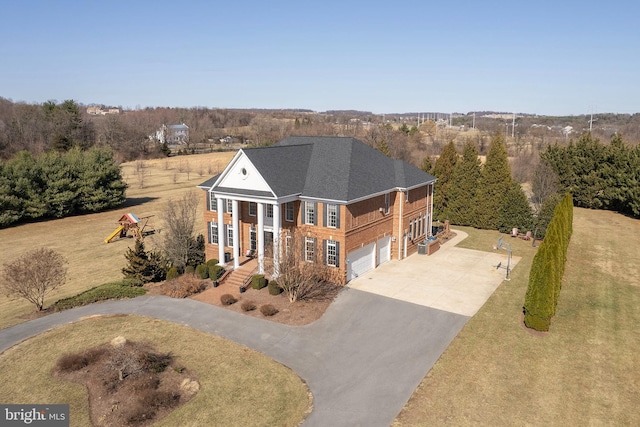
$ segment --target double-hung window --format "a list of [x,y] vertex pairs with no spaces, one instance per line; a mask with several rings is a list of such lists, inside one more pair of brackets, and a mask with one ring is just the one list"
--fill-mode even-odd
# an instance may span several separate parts
[[226,212],[232,214],[233,212],[233,201],[230,199],[226,199]]
[[326,226],[332,228],[337,228],[338,226],[338,206],[334,204],[325,204],[325,209],[327,210],[326,214],[327,218],[326,221]]
[[266,205],[265,216],[268,218],[273,218],[273,205],[269,204]]
[[316,239],[312,237],[305,237],[305,261],[310,262],[315,262],[315,251]]
[[293,222],[294,220],[294,203],[292,202],[287,202],[285,206],[285,220],[289,222]]
[[316,225],[316,203],[312,202],[306,202],[304,203],[305,207],[305,224]]
[[218,227],[217,223],[213,222],[210,223],[210,231],[209,229],[210,235],[210,243],[213,244],[217,244],[219,243],[218,234]]
[[257,216],[257,204],[254,202],[249,202],[249,215],[252,216]]
[[209,206],[209,211],[217,211],[217,199],[214,197],[213,197],[211,193],[208,194]]
[[336,267],[338,265],[337,254],[337,242],[333,240],[327,240],[326,245],[326,263],[327,265]]
[[233,228],[231,225],[227,225],[227,242],[226,242],[229,247],[233,246]]

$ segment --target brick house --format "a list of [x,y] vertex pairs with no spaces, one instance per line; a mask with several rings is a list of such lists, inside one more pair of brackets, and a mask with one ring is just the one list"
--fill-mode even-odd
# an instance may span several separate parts
[[197,186],[205,191],[206,259],[217,258],[221,264],[232,263],[237,270],[241,254],[257,255],[259,272],[265,272],[265,259],[271,257],[275,266],[284,252],[281,244],[297,228],[304,237],[302,257],[307,261],[324,263],[333,269],[336,282],[342,284],[391,259],[402,259],[417,251],[417,245],[430,234],[432,223],[432,200],[435,177],[403,161],[391,159],[375,149],[353,138],[337,137],[289,137],[272,146],[239,150],[222,173]]

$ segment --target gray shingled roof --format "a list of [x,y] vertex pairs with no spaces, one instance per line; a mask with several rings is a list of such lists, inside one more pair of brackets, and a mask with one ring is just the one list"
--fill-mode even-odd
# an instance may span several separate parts
[[[247,149],[243,151],[267,182],[277,197],[299,195],[303,198],[329,200],[347,203],[373,195],[397,189],[405,189],[427,184],[435,181],[435,177],[401,160],[393,160],[375,149],[354,138],[336,137],[289,137],[270,147]],[[212,178],[198,186],[210,188],[216,180]]]

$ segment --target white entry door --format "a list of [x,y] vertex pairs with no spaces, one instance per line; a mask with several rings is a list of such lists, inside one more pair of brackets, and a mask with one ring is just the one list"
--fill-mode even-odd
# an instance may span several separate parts
[[371,243],[371,244],[350,252],[347,255],[347,282],[359,276],[376,267],[375,266],[375,243]]
[[379,239],[377,243],[378,247],[378,265],[382,264],[390,260],[391,246],[391,237],[387,236]]

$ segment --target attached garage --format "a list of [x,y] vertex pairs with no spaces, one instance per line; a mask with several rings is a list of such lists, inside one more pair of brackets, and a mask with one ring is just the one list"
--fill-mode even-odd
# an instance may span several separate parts
[[382,264],[390,260],[391,250],[391,237],[387,236],[379,239],[377,243],[378,251],[378,265]]
[[367,272],[375,267],[376,243],[372,243],[356,250],[352,251],[347,254],[347,281],[354,279]]

